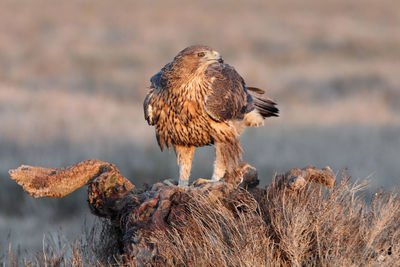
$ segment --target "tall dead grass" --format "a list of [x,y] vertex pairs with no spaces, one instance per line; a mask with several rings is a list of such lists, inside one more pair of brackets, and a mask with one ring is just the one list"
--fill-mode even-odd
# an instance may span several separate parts
[[298,192],[282,189],[275,183],[266,189],[264,194],[258,194],[256,201],[259,207],[253,210],[250,206],[254,203],[240,203],[240,208],[248,211],[233,213],[219,203],[214,203],[202,198],[188,207],[192,220],[188,226],[175,228],[170,232],[160,231],[154,234],[154,243],[158,250],[156,263],[161,265],[218,266],[366,266],[392,266],[400,261],[400,196],[398,190],[389,193],[377,192],[369,204],[362,193],[366,184],[351,184],[348,179],[341,181],[340,185],[331,191],[315,185],[310,185]]
[[[48,266],[81,265],[106,266],[111,264],[137,266],[147,265],[168,266],[383,266],[394,266],[400,262],[400,197],[399,190],[388,192],[376,192],[371,199],[365,195],[366,183],[350,183],[348,179],[342,179],[334,189],[326,189],[318,185],[311,184],[296,192],[284,188],[275,182],[265,189],[253,192],[254,198],[250,201],[237,203],[233,209],[203,196],[199,196],[187,205],[188,219],[182,224],[173,226],[168,230],[156,230],[150,239],[154,249],[150,258],[137,256],[129,262],[123,262],[118,254],[117,242],[118,234],[108,224],[102,231],[98,224],[90,233],[86,233],[86,242],[75,242],[72,247],[72,254],[60,258],[60,252],[55,252],[28,262],[34,265]],[[23,261],[13,258],[10,253],[10,263],[15,264]]]

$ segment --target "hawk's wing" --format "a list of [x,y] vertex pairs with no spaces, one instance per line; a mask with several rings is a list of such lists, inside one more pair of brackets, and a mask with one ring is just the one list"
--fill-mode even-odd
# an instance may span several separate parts
[[152,107],[150,102],[152,97],[153,97],[154,91],[153,87],[152,89],[151,87],[150,92],[148,92],[146,96],[143,104],[144,114],[145,119],[148,123],[150,125],[154,125],[153,114]]
[[153,112],[154,112],[154,108],[151,103],[153,98],[154,94],[158,94],[165,86],[166,82],[164,78],[163,80],[162,73],[162,71],[161,71],[151,77],[150,82],[151,82],[150,89],[146,96],[143,104],[145,120],[147,121],[149,125],[153,125],[155,124]]
[[240,75],[235,70],[235,69],[227,64],[214,63],[209,66],[205,72],[206,76],[210,83],[210,88],[211,93],[207,95],[204,107],[205,110],[212,119],[221,122],[234,119],[242,119],[244,114],[248,111],[248,101],[251,102],[251,99],[247,99],[247,94],[244,81]]

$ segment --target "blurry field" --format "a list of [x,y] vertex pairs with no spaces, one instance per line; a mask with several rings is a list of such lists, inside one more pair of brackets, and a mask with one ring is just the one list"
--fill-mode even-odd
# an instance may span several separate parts
[[[268,184],[274,173],[311,164],[321,167],[329,165],[337,172],[346,167],[354,178],[369,178],[373,187],[390,188],[400,183],[400,2],[386,0],[330,1],[203,1],[194,3],[183,1],[48,1],[6,0],[0,2],[0,242],[1,254],[7,253],[10,240],[14,249],[20,246],[21,251],[41,248],[43,235],[60,229],[70,240],[80,235],[84,217],[91,219],[85,200],[86,192],[81,189],[65,199],[57,200],[31,198],[9,179],[7,171],[20,165],[66,166],[88,158],[97,158],[115,163],[125,176],[130,177],[134,184],[152,183],[162,178],[178,177],[174,152],[160,152],[155,141],[154,130],[145,123],[142,110],[142,102],[149,84],[149,78],[174,57],[177,52],[190,44],[207,44],[220,52],[228,63],[234,66],[250,85],[266,89],[270,97],[278,102],[282,117],[269,120],[262,129],[249,129],[241,138],[246,161],[258,168],[263,184]],[[193,177],[208,177],[212,172],[213,148],[201,148],[195,155]]]

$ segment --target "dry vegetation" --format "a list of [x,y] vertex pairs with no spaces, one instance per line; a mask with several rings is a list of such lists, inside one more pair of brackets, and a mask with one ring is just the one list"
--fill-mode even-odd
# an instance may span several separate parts
[[400,233],[400,198],[399,193],[377,194],[369,206],[356,196],[360,185],[349,185],[345,179],[337,188],[328,191],[317,187],[308,187],[295,194],[289,191],[278,191],[274,184],[267,188],[267,195],[258,200],[258,210],[253,210],[245,204],[241,208],[252,212],[239,212],[233,215],[220,203],[211,203],[207,200],[201,199],[190,206],[191,219],[189,229],[183,231],[175,230],[171,232],[162,231],[155,233],[153,241],[159,252],[156,262],[167,265],[218,266],[375,266],[392,266],[400,260],[400,243],[398,238]]
[[59,264],[67,266],[80,266],[85,265],[106,266],[110,264],[137,266],[143,263],[162,266],[313,266],[393,266],[400,261],[400,196],[398,191],[387,193],[376,193],[370,203],[366,203],[361,193],[366,185],[350,184],[348,179],[342,179],[338,186],[330,190],[325,189],[320,186],[310,185],[295,193],[289,190],[283,190],[274,183],[266,189],[266,194],[253,202],[239,203],[237,212],[233,212],[220,201],[215,202],[201,196],[187,204],[187,224],[173,227],[167,231],[163,230],[155,231],[149,240],[154,246],[156,252],[151,260],[144,261],[139,257],[123,263],[117,250],[115,229],[106,221],[100,222],[86,235],[86,239],[72,243],[68,249],[64,243],[62,250],[58,250],[49,244],[45,244],[42,252],[32,259],[24,259],[23,255],[16,257],[10,254],[9,264],[13,265],[30,263],[35,266],[55,266]]
[[[206,183],[197,187],[181,188],[160,183],[144,191],[130,190],[135,187],[119,173],[115,166],[99,161],[86,161],[66,169],[45,169],[37,167],[24,166],[9,173],[34,197],[45,196],[61,197],[52,193],[60,190],[53,185],[53,179],[76,180],[60,185],[69,192],[76,189],[78,184],[89,179],[89,205],[93,213],[98,216],[106,217],[111,221],[104,221],[88,232],[85,240],[77,241],[71,245],[69,254],[63,249],[43,245],[43,252],[30,260],[13,256],[10,250],[9,264],[19,264],[80,266],[85,265],[106,266],[112,264],[128,266],[284,266],[391,266],[400,261],[400,191],[376,192],[368,204],[362,193],[366,184],[352,184],[343,171],[340,181],[335,182],[333,173],[328,167],[320,171],[311,166],[301,170],[294,169],[284,174],[276,176],[273,183],[264,189],[258,188],[255,172],[247,172],[243,184],[249,190],[237,189],[234,185],[221,183]],[[36,182],[38,178],[41,182],[40,187]],[[320,184],[328,185],[328,189]],[[81,176],[77,181],[76,175]]]

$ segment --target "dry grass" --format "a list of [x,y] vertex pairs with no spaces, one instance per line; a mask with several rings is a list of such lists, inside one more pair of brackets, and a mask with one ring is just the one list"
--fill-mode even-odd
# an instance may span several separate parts
[[107,220],[99,218],[93,226],[89,226],[85,223],[85,228],[80,239],[78,239],[73,242],[68,242],[61,231],[47,236],[43,236],[42,246],[41,250],[36,252],[31,256],[24,255],[19,251],[12,250],[12,243],[9,244],[8,253],[7,257],[0,258],[0,265],[19,266],[105,266],[113,263],[116,264],[121,261],[119,254],[119,249],[118,242],[119,234],[115,227]]
[[310,185],[297,192],[281,189],[275,182],[250,202],[237,204],[236,212],[232,212],[220,202],[213,202],[201,196],[187,206],[188,220],[184,225],[175,225],[170,231],[160,230],[154,232],[150,240],[155,246],[151,260],[140,254],[129,262],[122,263],[115,240],[118,234],[106,223],[102,230],[97,226],[86,234],[86,240],[72,243],[70,256],[60,250],[53,250],[49,252],[44,249],[41,255],[30,261],[15,258],[10,253],[10,264],[29,263],[42,266],[67,265],[78,266],[87,265],[106,266],[112,264],[137,266],[141,264],[163,266],[342,266],[391,266],[400,261],[400,195],[398,190],[389,193],[377,192],[368,203],[364,194],[365,184],[350,184],[348,179],[343,179],[335,189],[328,190],[316,185]]
[[274,184],[267,189],[267,195],[258,199],[259,210],[252,212],[233,214],[221,205],[201,200],[189,209],[193,220],[187,230],[168,233],[161,231],[155,234],[154,242],[159,251],[157,263],[172,265],[180,264],[195,266],[298,266],[372,266],[377,263],[381,266],[391,266],[400,260],[400,243],[398,239],[400,232],[400,196],[398,191],[391,193],[377,193],[370,204],[366,204],[359,194],[362,185],[349,185],[348,180],[344,180],[337,188],[328,191],[319,187],[310,187],[297,193],[286,191],[279,191]]

